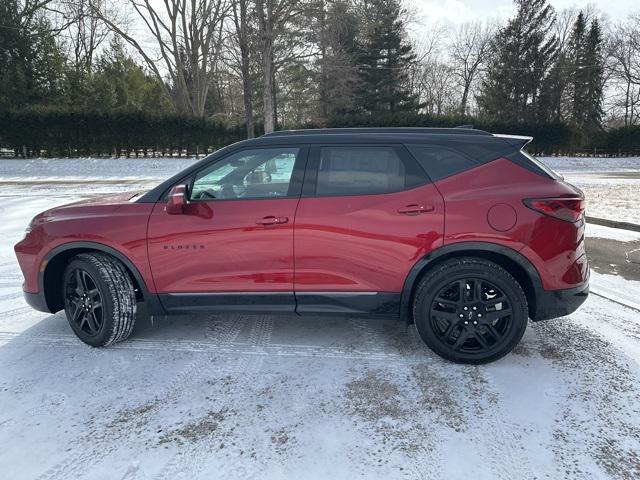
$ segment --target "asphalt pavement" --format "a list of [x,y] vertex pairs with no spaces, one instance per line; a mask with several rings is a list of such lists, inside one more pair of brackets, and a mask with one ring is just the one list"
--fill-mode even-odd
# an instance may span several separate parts
[[586,239],[586,249],[591,268],[597,272],[603,274],[618,275],[628,280],[633,280],[640,281],[640,241],[626,242],[610,239],[591,237]]

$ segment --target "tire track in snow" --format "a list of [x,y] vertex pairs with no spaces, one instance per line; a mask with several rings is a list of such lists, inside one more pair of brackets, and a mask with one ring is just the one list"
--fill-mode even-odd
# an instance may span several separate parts
[[23,298],[23,293],[20,291],[16,292],[11,292],[4,294],[0,295],[0,302],[8,300],[12,300],[20,298]]
[[[417,436],[410,434],[413,438],[411,451],[404,453],[406,462],[402,465],[406,468],[404,476],[418,480],[422,480],[430,478],[445,478],[442,469],[443,460],[440,450],[435,446],[443,444],[432,430],[428,436]],[[404,334],[398,335],[398,330],[403,328],[401,322],[394,322],[390,328],[394,331],[392,335],[384,331],[385,320],[374,320],[363,318],[352,318],[349,323],[352,329],[356,331],[365,348],[357,351],[361,353],[385,350],[395,341],[397,347],[399,342],[405,342],[409,345],[413,340],[411,336],[412,331],[408,328],[404,329]],[[410,354],[396,354],[394,361],[385,364],[381,371],[388,373],[392,373],[394,377],[400,378],[407,375],[407,366],[411,363],[411,358],[417,362],[424,362],[424,356],[417,357]]]
[[[179,476],[190,479],[196,478],[215,447],[214,443],[219,432],[212,432],[203,439],[196,443],[190,443],[180,449],[154,478],[158,480],[173,480]],[[227,372],[241,378],[236,388],[244,392],[253,381],[253,377],[261,370],[264,360],[264,356],[241,357],[234,368],[224,368]],[[249,343],[258,348],[268,346],[271,340],[274,323],[273,316],[263,315],[254,320],[248,336]],[[217,472],[221,478],[234,478],[231,472]],[[235,405],[236,411],[241,411],[245,405]]]
[[[97,431],[77,439],[72,451],[80,451],[80,454],[69,455],[39,476],[37,480],[52,480],[78,478],[84,475],[93,467],[114,451],[121,443],[114,441],[128,438],[133,435],[132,429],[114,427],[114,423],[118,422],[118,416],[96,426]],[[120,411],[118,415],[126,417],[132,414],[137,422],[148,422],[151,416],[164,406],[184,393],[189,382],[197,378],[202,369],[210,360],[209,356],[199,355],[184,368],[180,373],[176,375],[163,391],[156,395],[153,401],[145,401],[141,404]],[[228,322],[209,322],[206,327],[208,334],[219,338],[221,342],[230,342],[235,339],[246,321],[245,317],[235,317]],[[73,335],[68,338],[73,341]],[[78,339],[73,342],[77,345]],[[87,449],[87,444],[92,447]]]
[[[510,480],[516,477],[519,478],[534,479],[538,478],[530,463],[529,459],[525,453],[527,450],[519,433],[522,432],[522,426],[515,422],[500,398],[498,388],[493,377],[479,367],[471,367],[470,380],[476,384],[484,384],[482,398],[490,397],[496,400],[491,404],[490,411],[484,411],[480,416],[480,425],[473,424],[473,428],[477,429],[478,437],[476,441],[480,442],[483,438],[490,437],[494,441],[484,442],[489,446],[491,469],[491,473],[496,480]],[[478,397],[473,399],[478,401]]]
[[[463,368],[462,380],[468,385],[472,398],[468,399],[475,404],[479,414],[473,414],[474,420],[480,418],[482,426],[478,432],[480,438],[490,432],[493,437],[504,441],[491,443],[490,454],[490,461],[495,479],[510,480],[513,476],[513,472],[519,472],[523,478],[535,479],[536,475],[525,453],[526,449],[518,433],[521,429],[499,401],[498,390],[489,377],[483,374],[478,367]],[[437,447],[445,444],[441,428],[438,433],[430,432],[429,444],[420,443],[415,445],[415,449],[411,454],[405,467],[409,476],[418,480],[429,478],[444,478],[442,451]],[[350,324],[362,337],[367,348],[382,348],[389,344],[390,337],[378,328],[384,323],[363,319],[352,319]],[[407,371],[407,357],[404,361],[386,365],[383,370],[399,375],[405,375]],[[406,334],[395,338],[396,342],[402,341],[411,342],[413,330],[407,329]],[[475,427],[470,418],[468,408],[463,409],[465,416],[464,427]],[[491,412],[482,411],[483,402],[487,403],[496,398]],[[467,399],[455,397],[463,405]],[[420,358],[424,364],[425,357],[421,354]]]
[[[640,410],[636,401],[640,394],[637,382],[637,364],[620,354],[607,337],[583,324],[574,318],[568,317],[565,322],[542,322],[535,327],[539,334],[539,348],[542,356],[549,360],[567,380],[565,397],[569,400],[563,405],[548,449],[554,454],[557,475],[576,478],[594,478],[608,476],[614,478],[640,478]],[[586,424],[596,434],[585,438],[583,429]]]
[[[1,311],[0,314],[3,318],[11,318],[20,315],[21,313],[34,312],[35,312],[32,308],[27,305],[7,310]],[[47,315],[46,313],[39,312],[39,314],[42,314]]]
[[[350,360],[355,359],[365,359],[373,361],[412,363],[423,361],[424,355],[417,355],[409,356],[402,354],[389,352],[385,353],[378,348],[374,350],[356,349],[346,347],[315,345],[283,344],[271,345],[233,344],[222,344],[206,341],[147,340],[131,338],[125,342],[109,347],[110,350],[155,351],[167,352],[212,353],[233,356],[241,355],[262,356],[316,357],[320,358]],[[84,349],[89,348],[72,335],[40,334],[31,334],[11,332],[0,332],[0,342],[12,348],[24,348],[25,342],[35,347],[68,348],[74,347]]]

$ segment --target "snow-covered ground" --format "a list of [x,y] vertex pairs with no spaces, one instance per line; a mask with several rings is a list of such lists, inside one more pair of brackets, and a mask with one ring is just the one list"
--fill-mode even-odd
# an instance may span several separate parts
[[[172,160],[133,160],[123,161],[48,161],[47,166],[0,161],[0,474],[9,479],[134,479],[405,478],[409,479],[640,478],[640,312],[593,294],[578,312],[559,320],[531,324],[516,351],[498,362],[480,367],[455,365],[441,360],[422,345],[415,331],[396,322],[324,317],[306,319],[284,316],[191,316],[139,321],[131,340],[108,349],[89,348],[74,337],[62,314],[49,315],[33,311],[23,302],[20,287],[22,278],[11,248],[36,212],[83,196],[148,186],[183,167]],[[593,287],[640,295],[638,284],[612,275],[593,274]],[[590,225],[586,234],[628,242],[639,241],[640,234]]]
[[572,157],[561,156],[557,157],[537,157],[551,168],[559,172],[570,173],[568,172],[587,173],[610,172],[622,172],[626,171],[631,172],[638,172],[640,169],[640,157]]

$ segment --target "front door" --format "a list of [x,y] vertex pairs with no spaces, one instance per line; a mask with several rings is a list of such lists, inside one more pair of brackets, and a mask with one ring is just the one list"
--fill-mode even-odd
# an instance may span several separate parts
[[191,178],[186,180],[189,200],[182,214],[168,214],[163,201],[156,203],[149,221],[148,232],[149,260],[157,291],[167,311],[174,313],[183,311],[220,310],[293,311],[295,307],[293,292],[293,228],[296,209],[300,194],[302,174],[307,151],[306,147],[270,147],[240,150],[204,167]]

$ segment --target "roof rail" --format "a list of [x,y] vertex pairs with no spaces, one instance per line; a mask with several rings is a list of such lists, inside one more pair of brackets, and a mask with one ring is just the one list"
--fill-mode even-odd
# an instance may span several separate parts
[[457,129],[474,129],[474,126],[471,124],[464,124],[462,125],[460,125],[453,128]]
[[485,131],[479,130],[466,126],[450,128],[419,127],[382,127],[360,128],[331,128],[313,129],[287,130],[277,131],[262,135],[267,137],[282,136],[308,135],[327,134],[434,134],[467,135],[474,135],[491,136],[492,134]]

